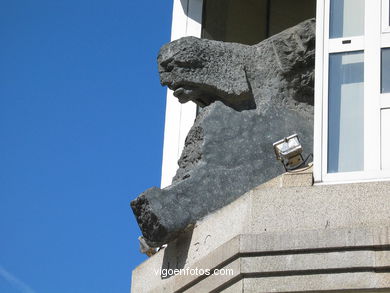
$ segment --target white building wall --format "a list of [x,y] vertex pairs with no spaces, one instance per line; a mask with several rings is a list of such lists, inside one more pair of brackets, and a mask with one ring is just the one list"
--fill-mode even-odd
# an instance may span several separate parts
[[[173,91],[167,89],[167,96],[165,122],[163,156],[162,168],[161,189],[170,185],[178,167],[177,162],[180,157],[184,145],[185,139],[196,117],[196,105],[191,102],[184,104],[179,103],[177,98],[173,96]],[[171,41],[175,40],[185,36],[190,36],[201,37],[202,9],[202,0],[174,0],[172,23]]]

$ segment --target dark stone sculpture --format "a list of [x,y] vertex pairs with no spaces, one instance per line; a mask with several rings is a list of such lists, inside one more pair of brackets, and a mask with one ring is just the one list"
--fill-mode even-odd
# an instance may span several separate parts
[[315,20],[309,20],[253,46],[186,37],[165,45],[161,50],[158,58],[161,83],[174,91],[174,95],[182,102],[192,101],[203,107],[187,137],[177,173],[169,187],[162,189],[155,187],[147,190],[134,200],[131,205],[146,242],[154,248],[170,241],[201,218],[231,202],[244,193],[282,173],[283,169],[281,164],[275,160],[272,146],[273,142],[297,132],[307,154],[312,152],[314,87]]

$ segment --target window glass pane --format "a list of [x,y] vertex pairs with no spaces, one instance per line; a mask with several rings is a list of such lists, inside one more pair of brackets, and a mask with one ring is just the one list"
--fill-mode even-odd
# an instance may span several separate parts
[[330,38],[336,38],[358,36],[364,35],[364,0],[331,0],[330,5]]
[[381,112],[381,169],[384,170],[390,170],[390,117],[390,109],[382,109]]
[[364,52],[355,52],[331,54],[329,64],[329,90],[328,125],[328,173],[358,171],[363,170],[364,166],[364,90]]
[[301,0],[297,1],[289,0],[204,0],[203,5],[202,38],[231,42],[235,42],[252,45],[295,25],[305,20],[315,17],[316,7],[316,0]]
[[242,43],[252,45],[264,40],[267,36],[267,0],[260,0],[256,1],[250,0],[208,0],[204,2],[202,33],[202,38],[211,39],[221,41]]
[[270,36],[274,35],[303,21],[315,17],[316,13],[316,0],[301,0],[297,1],[289,0],[272,0],[268,2],[270,6],[269,8],[270,12],[269,21],[269,34]]
[[381,68],[381,93],[390,93],[390,48],[385,48],[387,49],[382,49]]

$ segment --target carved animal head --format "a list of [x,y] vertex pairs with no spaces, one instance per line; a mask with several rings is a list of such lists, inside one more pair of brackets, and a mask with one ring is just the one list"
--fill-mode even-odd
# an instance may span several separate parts
[[203,108],[217,100],[238,111],[254,109],[258,106],[264,109],[264,101],[282,99],[286,102],[294,104],[298,102],[313,105],[315,34],[315,20],[311,19],[304,22],[264,41],[252,46],[187,37],[174,41],[162,47],[159,53],[158,60],[161,84],[169,87],[182,104],[191,100]]
[[[169,87],[182,104],[191,100],[201,107],[207,106],[218,99],[228,106],[238,110],[254,109],[255,105],[252,93],[247,79],[244,62],[245,55],[250,46],[217,42],[215,41],[200,39],[193,37],[186,37],[170,43],[162,47],[159,53],[158,60],[161,84]],[[238,45],[241,50],[236,50]]]

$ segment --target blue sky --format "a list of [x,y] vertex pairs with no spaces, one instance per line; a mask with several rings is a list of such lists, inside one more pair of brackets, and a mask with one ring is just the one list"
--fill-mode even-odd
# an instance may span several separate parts
[[0,293],[66,293],[129,292],[131,270],[146,258],[138,252],[137,237],[140,233],[129,206],[130,200],[149,187],[158,186],[160,181],[165,103],[165,90],[159,83],[156,61],[158,49],[169,40],[171,19],[172,1],[94,0],[0,0]]

